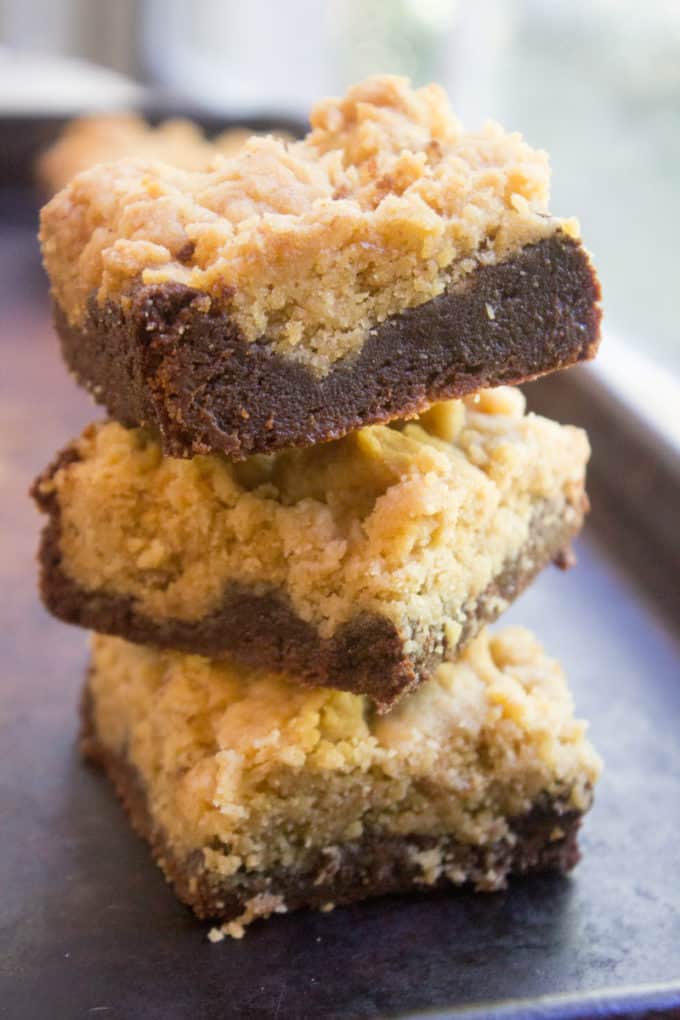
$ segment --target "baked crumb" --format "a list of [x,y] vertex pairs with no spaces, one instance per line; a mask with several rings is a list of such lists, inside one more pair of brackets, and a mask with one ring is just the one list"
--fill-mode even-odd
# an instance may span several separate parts
[[213,943],[222,942],[227,936],[239,941],[245,935],[246,927],[258,918],[266,919],[274,913],[285,913],[287,909],[282,897],[265,894],[260,894],[247,901],[244,911],[235,919],[223,923],[219,926],[211,928],[207,935],[208,940]]

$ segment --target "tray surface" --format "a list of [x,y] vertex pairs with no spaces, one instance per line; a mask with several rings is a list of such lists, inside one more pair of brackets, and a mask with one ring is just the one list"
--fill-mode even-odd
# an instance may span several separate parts
[[0,241],[0,291],[4,312],[0,390],[0,500],[0,650],[3,678],[0,688],[0,829],[2,833],[0,930],[0,1017],[148,1017],[359,1018],[411,1015],[430,1008],[434,1015],[507,1016],[668,1015],[680,998],[680,648],[662,608],[619,567],[606,530],[592,524],[578,548],[579,566],[566,575],[549,569],[506,617],[531,627],[567,669],[579,712],[592,721],[592,736],[607,765],[582,837],[584,859],[570,879],[547,876],[515,883],[507,893],[484,896],[464,892],[383,899],[325,914],[294,914],[254,926],[243,941],[209,945],[204,926],[174,899],[102,777],[80,763],[74,744],[76,704],[86,658],[86,635],[50,619],[38,604],[34,557],[39,522],[24,493],[30,481],[66,440],[97,413],[62,370],[49,323],[45,285],[31,231],[16,220]]

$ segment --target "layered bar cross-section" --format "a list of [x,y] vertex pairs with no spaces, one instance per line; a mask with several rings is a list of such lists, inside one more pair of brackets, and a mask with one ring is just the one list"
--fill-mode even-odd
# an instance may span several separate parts
[[495,619],[546,563],[568,563],[570,541],[581,526],[586,505],[584,478],[589,449],[585,433],[526,412],[518,390],[500,388],[435,406],[416,422],[369,427],[341,440],[313,448],[257,456],[237,465],[216,454],[187,460],[168,458],[150,433],[107,422],[89,427],[35,484],[35,495],[50,519],[42,541],[42,593],[48,608],[61,619],[131,640],[214,657],[227,654],[245,663],[287,673],[303,682],[368,694],[383,709],[428,676],[441,660],[454,658],[485,622]]
[[223,919],[227,934],[242,935],[242,926],[255,918],[302,907],[322,907],[387,893],[469,882],[481,891],[503,888],[509,875],[547,869],[568,870],[578,861],[577,829],[591,802],[600,762],[585,736],[585,725],[574,718],[571,696],[558,664],[547,657],[529,632],[513,627],[496,636],[481,633],[457,664],[442,664],[431,681],[406,698],[387,716],[376,715],[365,697],[324,689],[305,689],[272,674],[237,669],[231,664],[136,646],[117,638],[96,636],[84,705],[83,751],[107,771],[128,811],[179,896],[201,917]]
[[415,414],[434,402],[499,384],[519,382],[594,356],[599,340],[599,285],[574,223],[551,216],[548,205],[549,176],[547,156],[493,124],[473,133],[463,130],[437,85],[414,90],[402,79],[378,76],[353,87],[343,98],[324,100],[311,112],[311,133],[300,142],[253,138],[232,158],[217,159],[206,171],[189,171],[157,161],[130,160],[100,165],[79,175],[42,210],[41,238],[65,359],[77,377],[122,424],[156,428],[166,453],[181,457],[220,449],[232,459],[337,438],[363,426]]

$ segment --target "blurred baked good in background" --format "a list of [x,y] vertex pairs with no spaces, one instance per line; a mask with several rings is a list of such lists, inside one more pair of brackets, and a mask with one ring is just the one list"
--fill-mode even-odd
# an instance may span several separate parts
[[[216,155],[231,156],[238,151],[252,132],[242,127],[225,130],[213,138],[208,138],[200,126],[187,118],[171,118],[153,127],[142,115],[131,112],[121,112],[82,117],[70,121],[55,142],[40,155],[36,163],[36,177],[42,192],[49,196],[60,190],[78,173],[98,163],[131,157],[162,161],[185,170],[199,170],[207,166]],[[287,137],[285,133],[277,132],[278,137]]]

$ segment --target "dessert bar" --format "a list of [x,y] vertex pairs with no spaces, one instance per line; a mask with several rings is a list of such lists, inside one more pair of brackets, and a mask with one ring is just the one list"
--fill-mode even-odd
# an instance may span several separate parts
[[124,425],[154,427],[165,452],[177,457],[222,450],[230,459],[338,438],[365,425],[412,416],[434,402],[499,384],[523,381],[594,356],[599,340],[600,288],[574,222],[555,218],[548,210],[548,157],[494,124],[472,133],[463,130],[437,85],[413,90],[404,79],[377,76],[351,88],[344,98],[323,100],[311,113],[312,130],[302,142],[252,137],[234,157],[217,161],[206,171],[189,171],[150,159],[101,164],[77,177],[42,210],[41,240],[65,359],[78,380]]
[[440,665],[432,681],[408,697],[388,716],[376,716],[365,697],[323,689],[305,689],[269,673],[239,670],[231,664],[136,646],[117,638],[96,636],[85,697],[82,747],[86,756],[100,764],[111,778],[136,830],[150,842],[154,856],[178,894],[201,917],[223,919],[226,933],[238,936],[253,918],[303,907],[324,907],[386,893],[468,883],[483,891],[503,888],[509,875],[544,869],[569,870],[578,859],[576,837],[582,816],[590,805],[600,762],[585,736],[585,724],[574,719],[572,701],[561,671],[526,630],[509,628],[495,637],[483,631],[456,664]]
[[64,620],[131,640],[211,656],[229,655],[245,663],[287,673],[304,682],[368,694],[382,710],[430,674],[441,660],[454,658],[485,622],[495,619],[551,559],[567,566],[570,541],[581,527],[586,506],[584,482],[589,446],[584,432],[525,412],[523,395],[517,390],[497,387],[472,398],[436,405],[415,422],[365,428],[336,442],[231,463],[219,453],[187,460],[167,457],[151,433],[110,422],[90,426],[35,483],[34,494],[49,519],[42,541],[42,593],[49,610]]

